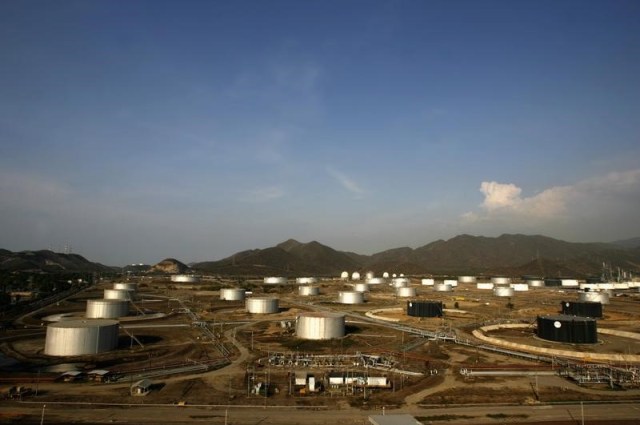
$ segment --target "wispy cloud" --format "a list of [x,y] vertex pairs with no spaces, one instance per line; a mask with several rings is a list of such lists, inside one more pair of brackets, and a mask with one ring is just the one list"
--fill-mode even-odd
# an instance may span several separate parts
[[362,198],[365,194],[365,192],[356,181],[342,172],[338,171],[331,167],[327,167],[327,173],[333,178],[345,189],[349,192],[353,194],[358,199]]
[[262,203],[269,202],[274,200],[279,199],[285,196],[285,190],[280,186],[269,186],[267,187],[263,187],[252,190],[240,197],[240,202],[255,203]]

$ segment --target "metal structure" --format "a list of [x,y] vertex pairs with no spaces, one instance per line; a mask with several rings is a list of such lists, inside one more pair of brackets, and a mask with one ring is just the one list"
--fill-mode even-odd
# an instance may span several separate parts
[[443,313],[443,303],[440,301],[417,301],[413,300],[407,302],[407,315],[414,317],[442,317]]
[[561,310],[562,314],[567,315],[580,316],[585,317],[598,318],[602,318],[602,304],[599,302],[588,302],[562,301],[561,304]]
[[510,297],[514,295],[514,289],[509,286],[494,286],[494,287],[493,291],[495,296],[502,297]]
[[556,342],[590,344],[597,343],[597,324],[595,319],[575,316],[559,315],[552,316],[537,316],[537,334],[540,338]]
[[117,300],[124,300],[128,301],[131,300],[132,296],[131,292],[127,290],[113,289],[105,289],[104,292],[104,299]]
[[245,300],[246,290],[242,288],[220,288],[220,299],[227,301],[241,301]]
[[396,289],[396,296],[405,298],[410,297],[414,297],[417,295],[416,292],[416,288],[412,287],[401,287]]
[[449,292],[453,291],[453,287],[449,284],[445,284],[444,283],[440,284],[435,284],[434,286],[434,290],[438,292]]
[[311,340],[324,340],[345,337],[345,315],[341,314],[320,312],[305,312],[298,315],[296,322],[296,337]]
[[285,277],[265,277],[263,280],[264,284],[274,285],[278,285],[287,284],[287,278]]
[[340,291],[338,295],[338,302],[342,304],[360,304],[364,303],[364,293],[355,291]]
[[197,276],[191,275],[177,274],[179,275],[172,275],[170,279],[172,282],[179,283],[198,283],[200,280]]
[[459,283],[468,283],[472,284],[477,282],[477,278],[474,276],[458,276],[458,279],[457,279]]
[[298,287],[298,291],[299,295],[304,296],[315,296],[319,295],[320,291],[319,287],[317,286],[304,285]]
[[91,355],[97,354],[115,349],[118,345],[119,324],[116,320],[96,319],[89,320],[72,320],[53,323],[47,326],[44,354],[51,356],[68,356]]
[[89,319],[114,319],[126,316],[129,314],[129,304],[126,300],[110,299],[94,299],[92,300],[87,300],[86,312],[85,316]]
[[277,298],[263,297],[253,297],[246,299],[246,308],[247,312],[257,314],[271,314],[279,312],[279,301]]

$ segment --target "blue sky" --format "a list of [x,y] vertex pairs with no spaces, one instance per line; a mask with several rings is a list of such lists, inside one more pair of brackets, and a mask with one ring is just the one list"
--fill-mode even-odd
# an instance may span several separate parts
[[400,246],[416,247],[463,233],[492,236],[508,233],[542,234],[571,241],[608,241],[640,236],[640,4],[636,1],[249,1],[227,2],[191,1],[0,1],[0,247],[15,250],[71,247],[91,260],[116,265],[175,257],[186,262],[219,259],[245,249],[268,247],[292,237],[304,242],[316,240],[340,250],[368,254]]

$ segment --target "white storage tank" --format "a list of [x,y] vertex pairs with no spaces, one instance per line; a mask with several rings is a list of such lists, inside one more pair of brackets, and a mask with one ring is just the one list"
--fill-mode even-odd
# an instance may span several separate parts
[[627,282],[615,282],[614,285],[614,289],[617,290],[625,290],[629,289],[629,283]]
[[493,285],[507,285],[511,283],[511,278],[507,277],[500,276],[496,276],[491,278],[491,282],[495,284]]
[[386,283],[386,279],[384,278],[380,278],[372,277],[374,278],[367,279],[366,282],[367,284],[374,285],[384,284]]
[[408,278],[402,277],[392,278],[392,286],[396,288],[405,287],[409,285],[410,284],[410,280]]
[[193,275],[177,274],[179,275],[172,275],[171,278],[170,278],[172,282],[179,283],[197,283],[199,282],[199,278],[197,276]]
[[265,285],[266,284],[275,285],[287,284],[287,278],[285,277],[265,277],[263,281]]
[[383,273],[382,277],[386,279],[388,279],[390,277],[388,272],[383,272]]
[[253,297],[246,299],[246,308],[247,312],[257,314],[271,314],[279,312],[279,301],[277,298],[265,297]]
[[361,276],[360,278],[360,273],[358,272],[353,272],[351,276],[351,278],[353,281],[357,281],[360,280]]
[[529,289],[529,285],[526,283],[512,283],[510,286],[514,291],[519,292],[528,291]]
[[526,281],[529,285],[531,287],[539,288],[545,286],[544,281],[543,279],[531,279]]
[[375,277],[374,272],[370,271],[369,271],[367,272],[366,272],[365,276],[365,280],[369,280],[374,278]]
[[296,337],[311,340],[327,340],[337,338],[345,337],[345,315],[336,313],[318,312],[303,312],[298,315],[296,322]]
[[118,283],[114,283],[113,285],[113,289],[118,290],[123,290],[133,292],[137,291],[137,285],[136,283],[124,282],[120,282]]
[[613,290],[614,288],[614,283],[610,282],[604,282],[602,283],[598,283],[597,285],[597,289],[600,290]]
[[479,289],[486,290],[491,290],[494,288],[494,284],[491,282],[477,282],[476,286],[478,290]]
[[92,300],[87,300],[86,312],[85,316],[89,319],[114,319],[127,316],[129,313],[129,305],[128,301],[115,299],[94,299]]
[[441,283],[439,284],[435,284],[434,286],[434,290],[438,292],[449,292],[453,291],[453,287],[452,286],[448,284]]
[[87,320],[72,320],[53,323],[47,326],[44,354],[51,356],[69,356],[92,355],[114,350],[118,345],[119,325],[117,321],[104,319],[89,319]]
[[369,290],[369,285],[366,283],[361,282],[359,283],[355,283],[354,286],[354,291],[359,292],[368,292]]
[[451,285],[453,287],[457,287],[458,285],[458,281],[454,279],[445,279],[443,282],[443,284],[447,285]]
[[344,280],[348,280],[349,278],[349,273],[347,271],[343,271],[341,274],[341,279]]
[[319,295],[320,292],[319,287],[306,285],[304,286],[300,286],[298,287],[298,291],[299,295],[304,296],[315,296]]
[[131,292],[126,290],[106,289],[104,291],[104,299],[125,300],[131,300],[132,296]]
[[435,284],[435,280],[432,278],[425,278],[421,280],[421,284],[424,285],[428,286],[432,286]]
[[220,299],[227,301],[241,301],[245,300],[246,290],[242,288],[220,288]]
[[413,287],[401,287],[396,289],[396,295],[399,297],[415,297],[416,295],[416,289]]
[[474,284],[478,281],[477,280],[475,276],[459,276],[457,280],[458,280],[459,283],[470,284]]
[[498,286],[494,287],[494,295],[500,297],[510,297],[514,295],[514,289],[508,286]]
[[564,287],[578,288],[579,286],[579,284],[577,280],[573,279],[561,279],[561,286]]
[[578,292],[578,300],[581,302],[598,302],[604,305],[610,303],[610,299],[609,295],[605,292],[594,292],[588,291],[590,292]]
[[338,302],[344,304],[360,304],[364,303],[364,292],[348,291],[340,291],[339,293]]
[[300,278],[296,278],[296,283],[299,285],[306,285],[313,284],[317,283],[317,279],[314,277],[298,277]]

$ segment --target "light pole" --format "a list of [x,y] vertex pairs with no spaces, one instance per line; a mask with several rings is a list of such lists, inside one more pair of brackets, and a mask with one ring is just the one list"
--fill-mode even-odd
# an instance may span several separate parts
[[43,405],[41,417],[40,425],[43,425],[44,423],[44,418],[46,405],[47,404]]

